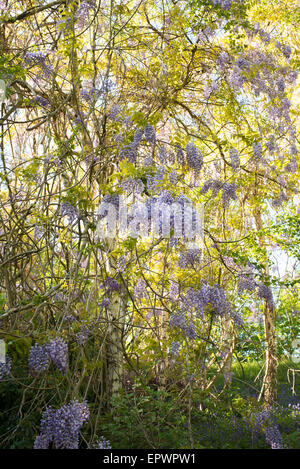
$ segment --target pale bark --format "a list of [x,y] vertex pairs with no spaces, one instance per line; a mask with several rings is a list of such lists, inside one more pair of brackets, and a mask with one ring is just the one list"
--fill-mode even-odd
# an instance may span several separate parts
[[117,396],[122,388],[122,376],[123,372],[122,359],[123,358],[121,344],[122,337],[121,320],[121,295],[117,292],[113,292],[111,296],[110,305],[109,305],[107,314],[108,318],[108,332],[109,330],[108,339],[107,355],[108,377],[108,391],[109,397],[113,397]]
[[[275,309],[264,299],[263,315],[264,313],[264,328],[266,344],[265,372],[260,398],[264,395],[264,400],[267,405],[273,405],[277,400],[277,370],[278,366],[277,355],[276,332],[275,327]],[[260,231],[262,228],[262,221],[261,212],[258,207],[254,212],[254,216],[257,230]],[[260,241],[261,247],[265,250],[264,236],[260,236]],[[265,272],[267,276],[269,274],[268,265],[265,265]]]
[[223,371],[225,385],[230,388],[232,379],[232,353],[233,355],[232,345],[231,321],[231,319],[225,316],[222,321],[222,351],[225,358],[224,370]]
[[[108,334],[107,357],[107,366],[108,376],[107,385],[108,397],[111,398],[118,396],[122,388],[123,366],[123,355],[122,340],[124,325],[124,313],[126,309],[126,302],[121,290],[113,291],[110,296],[110,303],[107,308],[107,322]],[[106,241],[108,248],[106,255],[106,266],[107,274],[112,277],[116,277],[116,270],[113,259],[110,254],[113,250],[115,246],[116,240],[111,238],[106,239]]]

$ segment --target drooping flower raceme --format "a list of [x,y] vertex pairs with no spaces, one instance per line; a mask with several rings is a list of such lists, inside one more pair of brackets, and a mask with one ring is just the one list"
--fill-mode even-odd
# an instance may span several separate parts
[[189,249],[181,252],[178,261],[180,268],[184,269],[185,268],[189,268],[194,267],[200,263],[201,259],[201,250],[199,249]]
[[211,312],[216,317],[230,317],[238,326],[242,326],[243,322],[241,316],[231,308],[229,301],[227,300],[226,293],[220,285],[210,285],[205,282],[202,285],[199,289],[189,289],[183,298],[182,303],[182,307],[184,311],[194,311],[199,318],[202,318],[205,312]]
[[50,363],[50,359],[46,344],[42,345],[40,345],[36,343],[35,345],[31,347],[28,361],[30,372],[32,375],[37,374],[44,372],[48,368]]
[[146,141],[147,141],[152,144],[155,144],[156,142],[156,133],[154,127],[151,125],[146,125],[144,129],[144,134]]
[[281,434],[278,425],[273,425],[275,426],[267,427],[265,428],[265,432],[266,442],[270,445],[272,449],[283,449],[283,443]]
[[146,284],[144,280],[140,279],[137,283],[134,288],[134,296],[136,300],[139,300],[145,297],[146,295]]
[[36,438],[34,444],[34,449],[49,449],[51,445],[56,449],[78,449],[79,445],[79,432],[84,423],[88,422],[90,414],[86,401],[80,402],[76,399],[56,410],[51,407],[47,407],[42,416],[40,433]]
[[110,442],[107,440],[102,436],[93,444],[92,449],[112,449]]
[[69,202],[67,201],[61,204],[60,212],[62,217],[67,216],[67,217],[71,223],[72,222],[78,218],[79,212],[78,214],[78,209]]
[[235,169],[239,168],[240,164],[240,161],[238,151],[235,149],[231,149],[230,151],[230,155],[231,165],[233,169]]
[[243,293],[245,290],[248,291],[254,291],[256,287],[256,284],[252,277],[244,276],[239,280],[238,287],[238,291],[239,293]]
[[266,285],[262,283],[259,285],[258,292],[258,297],[265,300],[269,307],[272,308],[273,306],[273,296],[270,287],[266,286]]
[[0,381],[9,375],[11,368],[11,361],[10,357],[6,356],[5,358],[5,362],[0,362]]
[[33,346],[31,348],[28,361],[30,372],[33,375],[38,374],[47,370],[51,362],[57,367],[59,371],[63,374],[67,372],[68,364],[68,346],[66,342],[61,338],[51,339],[50,342],[42,345],[36,344]]
[[68,347],[66,342],[61,338],[56,338],[58,339],[53,339],[47,344],[47,348],[50,359],[57,368],[58,368],[61,373],[65,373],[67,372],[68,362]]
[[200,171],[203,165],[203,157],[201,153],[193,143],[188,143],[186,146],[186,161],[188,166],[192,169],[197,172],[201,172]]

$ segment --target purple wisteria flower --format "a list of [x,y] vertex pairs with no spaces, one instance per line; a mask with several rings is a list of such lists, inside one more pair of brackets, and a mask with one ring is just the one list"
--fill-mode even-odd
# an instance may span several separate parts
[[108,117],[114,121],[117,121],[118,119],[118,117],[120,113],[120,107],[117,105],[113,105],[110,110]]
[[132,142],[127,145],[121,148],[119,152],[119,158],[122,160],[127,160],[132,163],[135,163],[137,158],[137,152],[138,148],[135,142]]
[[116,272],[121,273],[123,274],[125,270],[127,265],[127,261],[125,256],[121,256],[117,259]]
[[46,346],[45,345],[40,345],[36,343],[35,345],[31,347],[28,361],[30,372],[33,375],[38,374],[47,370],[50,364],[50,359],[48,351]]
[[252,277],[244,276],[239,280],[238,285],[238,291],[239,293],[243,293],[245,291],[254,291],[256,288],[256,284]]
[[10,374],[12,362],[10,357],[6,355],[5,360],[5,362],[0,362],[0,381],[2,380]]
[[40,68],[43,72],[45,78],[49,78],[50,75],[53,70],[53,69],[52,65],[48,62],[47,58],[47,54],[44,53],[40,51],[34,52],[30,52],[26,51],[24,59],[27,65],[35,67],[36,66]]
[[222,51],[218,57],[216,62],[218,67],[223,71],[230,62],[230,58],[229,54],[225,51]]
[[176,313],[174,313],[170,318],[169,322],[169,326],[172,328],[176,327],[182,329],[186,324],[186,318],[184,314],[180,312]]
[[64,374],[67,372],[68,364],[68,346],[66,342],[61,338],[57,338],[49,341],[50,342],[46,345],[49,356],[50,359],[60,372]]
[[232,4],[232,0],[211,0],[214,6],[219,5],[222,9],[227,10],[229,10],[231,8]]
[[34,99],[36,103],[46,108],[50,106],[50,102],[45,98],[41,96],[36,96]]
[[245,81],[245,79],[243,75],[241,75],[240,71],[237,67],[236,69],[235,67],[228,77],[228,82],[230,86],[231,87],[235,90],[238,91],[241,89]]
[[146,297],[146,284],[144,280],[140,278],[134,287],[134,296],[136,300],[139,300]]
[[186,160],[185,159],[185,155],[183,149],[182,150],[181,146],[177,145],[176,148],[176,156],[177,162],[179,166],[184,166]]
[[92,449],[112,449],[111,445],[109,441],[110,440],[107,440],[102,436],[93,444]]
[[203,318],[204,312],[210,312],[216,317],[230,317],[240,328],[243,324],[241,316],[231,308],[229,301],[227,300],[226,293],[220,285],[215,285],[211,286],[204,281],[202,285],[199,289],[194,289],[190,288],[187,292],[182,301],[182,309],[185,311],[194,311],[199,318]]
[[253,151],[254,159],[257,160],[261,159],[262,155],[262,147],[260,143],[258,142],[259,143],[254,143],[253,146]]
[[171,184],[175,186],[177,184],[178,180],[178,175],[176,171],[176,170],[173,169],[169,174],[169,180]]
[[283,449],[283,443],[281,434],[278,425],[273,425],[273,426],[265,428],[265,432],[266,442],[270,445],[272,449]]
[[266,442],[270,445],[272,449],[283,449],[283,443],[281,434],[279,426],[276,422],[276,418],[271,408],[262,411],[254,414],[253,415],[252,425],[253,431],[257,433],[260,432],[265,434]]
[[144,129],[144,134],[146,141],[152,144],[155,144],[156,142],[156,133],[154,127],[151,125],[146,125]]
[[169,296],[171,300],[172,301],[176,301],[178,297],[179,293],[179,287],[177,282],[171,281],[170,283],[169,292]]
[[158,158],[160,163],[164,165],[165,164],[167,163],[168,159],[168,155],[167,150],[165,146],[160,146],[158,149]]
[[181,330],[184,334],[186,338],[192,341],[194,341],[195,340],[197,336],[194,324],[192,322],[188,322],[185,313],[181,312],[178,312],[173,314],[170,318],[169,323],[170,328],[177,328]]
[[171,344],[170,349],[170,353],[175,356],[177,356],[180,350],[181,346],[180,342],[175,342],[174,340]]
[[212,195],[215,196],[216,196],[223,186],[223,183],[220,181],[211,179],[211,180],[205,182],[203,186],[200,191],[201,194],[205,194],[210,190],[212,190]]
[[184,269],[185,268],[193,268],[199,264],[201,260],[201,250],[199,249],[188,249],[190,250],[182,251],[180,254],[178,262],[180,267],[180,268]]
[[36,438],[34,444],[34,449],[50,449],[50,447],[54,447],[56,449],[78,449],[79,445],[79,432],[84,423],[87,423],[90,415],[88,406],[86,401],[80,402],[76,399],[56,410],[51,407],[47,407],[42,416],[40,433]]
[[144,190],[144,184],[142,180],[140,179],[128,178],[121,182],[120,187],[129,194],[133,193],[136,194],[141,194]]
[[89,332],[89,327],[88,329],[87,325],[83,325],[80,330],[80,332],[76,334],[75,339],[78,345],[82,346],[83,345],[84,345],[88,338]]
[[224,207],[227,207],[229,204],[230,200],[235,200],[237,199],[236,190],[236,184],[224,183],[222,189],[223,189],[222,194],[222,198]]
[[272,201],[272,206],[275,208],[279,208],[282,204],[284,202],[288,200],[288,198],[286,194],[282,191],[280,191],[279,196]]
[[68,347],[65,341],[60,338],[56,338],[58,339],[53,339],[48,343],[42,345],[36,344],[31,347],[28,361],[30,372],[33,375],[38,374],[47,370],[51,362],[57,367],[60,372],[64,374],[67,372],[68,364]]
[[78,209],[68,201],[64,201],[66,202],[62,202],[60,209],[60,213],[62,217],[67,216],[69,222],[73,222],[74,221],[78,218],[79,214]]
[[119,291],[121,287],[117,280],[116,281],[113,277],[107,276],[109,277],[106,277],[103,283],[102,288],[106,289],[109,292],[115,291]]
[[291,47],[289,45],[281,44],[281,43],[277,41],[276,44],[276,46],[282,53],[287,59],[289,59],[291,55]]
[[95,2],[91,1],[82,1],[84,2],[80,2],[80,4],[78,8],[76,13],[77,23],[79,27],[83,27],[87,25],[89,20],[89,15],[90,9],[95,8]]
[[110,299],[108,298],[103,298],[100,304],[100,307],[103,308],[108,307],[110,304]]
[[262,283],[259,284],[258,293],[258,297],[265,300],[269,307],[272,309],[274,304],[273,299],[272,291],[271,291],[270,287]]
[[186,146],[186,162],[188,166],[192,169],[197,172],[201,172],[200,171],[203,165],[203,156],[201,153],[193,143],[188,143]]
[[230,151],[230,155],[231,165],[233,169],[238,169],[240,165],[240,160],[238,152],[236,149],[231,149]]
[[285,167],[285,171],[292,173],[295,173],[297,170],[298,164],[296,158],[293,156],[290,162]]
[[150,191],[153,190],[159,189],[162,185],[162,182],[166,173],[166,169],[162,166],[160,166],[156,172],[154,176],[152,176],[148,174],[147,177],[147,186]]
[[135,145],[139,145],[142,140],[143,136],[143,130],[141,129],[136,129],[135,133],[134,134],[134,139],[133,141]]

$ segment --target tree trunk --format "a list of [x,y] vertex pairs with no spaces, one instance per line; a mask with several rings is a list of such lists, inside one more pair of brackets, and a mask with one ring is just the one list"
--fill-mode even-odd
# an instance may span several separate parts
[[[266,344],[266,355],[265,372],[260,398],[264,394],[264,400],[267,405],[274,405],[277,400],[277,366],[278,368],[277,357],[276,332],[275,327],[275,309],[264,299],[263,315],[264,313],[264,328]],[[259,208],[254,211],[254,216],[257,230],[260,231],[262,228],[262,221],[261,212]],[[262,248],[266,251],[264,237],[260,235],[260,243]],[[265,272],[268,276],[269,273],[268,264],[265,267]]]
[[122,355],[121,342],[122,338],[121,321],[121,297],[119,292],[113,292],[111,296],[111,302],[108,308],[108,328],[109,332],[108,337],[108,345],[107,349],[108,353],[107,359],[108,373],[108,393],[110,398],[117,396],[122,388]]
[[266,366],[263,385],[264,393],[264,400],[267,405],[273,405],[277,400],[277,347],[276,342],[275,319],[274,308],[270,308],[270,307],[265,300],[264,305],[264,324],[266,343]]
[[[108,380],[107,385],[108,397],[112,398],[117,396],[122,388],[123,364],[123,359],[122,340],[124,325],[124,314],[121,313],[126,311],[126,302],[121,290],[114,290],[110,296],[110,303],[107,308],[108,345],[107,346],[107,360]],[[108,249],[106,256],[106,267],[107,273],[112,277],[116,276],[115,260],[110,255],[116,244],[116,240],[111,238],[107,238],[106,242]]]
[[232,336],[230,324],[230,318],[226,317],[222,319],[222,353],[226,359],[224,367],[224,371],[223,373],[225,386],[230,388],[232,380],[232,352],[233,354],[232,347]]

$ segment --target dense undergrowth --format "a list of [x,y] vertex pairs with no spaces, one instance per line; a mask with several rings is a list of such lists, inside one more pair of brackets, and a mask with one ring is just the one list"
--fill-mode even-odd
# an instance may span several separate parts
[[[270,411],[257,401],[261,382],[261,367],[256,361],[233,364],[233,374],[231,388],[226,388],[221,377],[211,394],[203,395],[194,387],[191,403],[188,390],[180,385],[167,384],[164,389],[152,383],[148,385],[130,382],[119,398],[115,398],[110,411],[104,409],[97,422],[92,421],[84,427],[81,436],[81,449],[88,448],[91,437],[91,429],[95,427],[99,437],[104,436],[113,449],[153,448],[158,449],[202,448],[265,449],[272,448],[266,436],[266,428],[277,426],[279,430],[284,448],[300,449],[300,367],[295,367],[294,363],[284,362],[280,364],[278,378],[278,405]],[[34,386],[25,388],[28,384],[24,375],[24,380],[15,381],[8,379],[2,382],[0,388],[0,420],[1,448],[19,449],[24,448],[32,448],[35,437],[39,433],[41,412],[45,404],[39,400],[39,393]],[[51,399],[51,382],[48,390],[44,390],[44,399]],[[65,390],[62,385],[60,392],[63,398]],[[295,370],[294,381],[291,369]],[[94,408],[93,415],[98,415]]]

